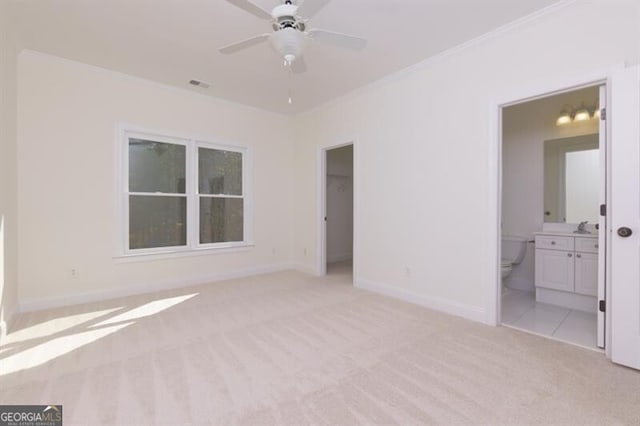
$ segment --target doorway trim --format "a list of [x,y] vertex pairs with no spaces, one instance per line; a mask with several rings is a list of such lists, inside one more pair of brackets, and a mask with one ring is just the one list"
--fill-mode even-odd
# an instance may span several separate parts
[[[490,129],[490,147],[488,160],[491,186],[496,191],[490,191],[490,204],[492,211],[490,217],[490,225],[493,237],[490,241],[489,251],[491,258],[486,296],[486,315],[485,322],[490,325],[497,326],[501,324],[501,284],[500,271],[502,223],[502,172],[503,166],[502,151],[503,143],[502,139],[503,109],[507,107],[589,87],[604,85],[609,88],[611,84],[610,78],[612,70],[624,67],[623,64],[618,66],[572,79],[564,79],[553,83],[518,89],[518,91],[494,98],[490,103],[489,121]],[[606,299],[610,300],[611,283],[610,276],[611,271],[607,263],[606,276]],[[606,131],[607,145],[606,150],[610,151],[611,131],[611,126],[607,126]],[[605,323],[606,335],[610,336],[611,324],[609,311]],[[609,337],[604,348],[606,355],[610,357]],[[610,90],[607,90],[607,98],[604,104],[610,105]],[[610,204],[610,191],[606,191],[606,203]],[[611,179],[607,170],[607,182]]]
[[327,173],[327,151],[348,146],[353,146],[353,233],[352,237],[353,251],[352,269],[353,273],[353,285],[357,282],[358,270],[357,266],[358,242],[357,238],[359,225],[359,146],[354,139],[352,141],[319,146],[317,155],[318,163],[318,192],[317,229],[318,241],[316,253],[316,275],[321,276],[326,275],[326,248],[327,244],[326,237],[326,195]]

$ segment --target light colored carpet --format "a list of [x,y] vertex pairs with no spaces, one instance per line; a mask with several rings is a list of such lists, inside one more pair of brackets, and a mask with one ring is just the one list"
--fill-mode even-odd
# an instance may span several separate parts
[[297,272],[286,272],[71,308],[22,315],[0,351],[0,404],[64,404],[65,425],[115,424],[324,425],[387,424],[411,425],[426,424],[640,424],[640,373],[611,364],[602,354],[508,329],[485,326],[352,288],[348,269],[338,268],[339,274],[317,279]]

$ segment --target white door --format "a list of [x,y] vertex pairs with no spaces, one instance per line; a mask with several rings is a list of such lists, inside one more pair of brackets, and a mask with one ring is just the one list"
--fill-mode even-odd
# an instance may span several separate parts
[[611,131],[611,194],[609,206],[610,222],[610,260],[611,272],[609,308],[611,312],[611,356],[613,362],[640,369],[640,68],[636,66],[617,71],[612,75],[610,88],[611,92],[610,104],[607,109],[608,120]]
[[[609,249],[608,246],[609,241],[607,233],[608,218],[602,211],[599,220],[599,229],[597,246],[598,254],[597,315],[597,346],[601,348],[605,348],[606,340],[606,312],[601,308],[600,304],[606,302],[607,286],[607,258]],[[601,206],[606,205],[607,201],[609,185],[608,176],[608,158],[609,148],[607,140],[608,136],[607,131],[607,125],[606,117],[600,120],[599,129],[600,163],[600,176],[599,203]],[[599,109],[606,109],[607,103],[607,91],[606,86],[600,86],[599,91]]]

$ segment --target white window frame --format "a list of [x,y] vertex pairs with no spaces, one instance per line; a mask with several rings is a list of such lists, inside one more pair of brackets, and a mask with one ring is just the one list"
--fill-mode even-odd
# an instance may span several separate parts
[[[221,253],[253,247],[253,211],[252,176],[252,157],[250,148],[226,143],[219,143],[207,141],[202,138],[174,136],[167,133],[130,126],[120,126],[117,147],[118,166],[116,179],[118,219],[120,231],[116,258],[159,258]],[[129,141],[133,138],[186,146],[185,181],[186,215],[187,221],[186,246],[179,246],[136,249],[129,248],[129,200],[131,195],[155,196],[149,193],[129,192]],[[198,148],[236,152],[242,155],[242,196],[201,194],[207,197],[230,198],[243,198],[243,241],[201,244],[199,228],[200,224],[199,205],[200,200],[198,176]],[[159,193],[158,196],[180,196],[180,194],[168,193]]]

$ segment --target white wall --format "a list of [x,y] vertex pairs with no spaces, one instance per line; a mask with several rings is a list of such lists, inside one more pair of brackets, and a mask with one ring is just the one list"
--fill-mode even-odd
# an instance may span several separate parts
[[[168,87],[112,72],[32,52],[23,52],[19,57],[18,110],[18,203],[20,216],[19,273],[19,298],[26,308],[38,308],[49,303],[62,304],[169,286],[200,282],[247,273],[266,271],[290,266],[292,239],[292,231],[287,224],[292,222],[292,143],[290,118]],[[122,122],[159,130],[169,134],[191,136],[250,147],[253,151],[254,215],[255,247],[244,251],[148,261],[124,262],[115,258],[118,238],[115,203],[116,162],[115,158],[116,126]],[[71,268],[78,269],[78,278],[71,278]]]
[[327,151],[327,186],[326,191],[327,225],[326,231],[327,235],[327,262],[336,262],[352,259],[353,253],[353,145]]
[[[318,227],[317,147],[356,140],[359,147],[356,153],[356,201],[360,214],[357,220],[355,266],[358,285],[475,319],[491,321],[488,314],[496,296],[489,297],[497,272],[495,256],[495,200],[497,189],[493,182],[495,157],[490,114],[496,102],[530,87],[545,87],[552,81],[567,81],[612,67],[626,60],[637,61],[639,33],[637,2],[575,2],[566,7],[490,38],[430,61],[412,71],[302,115],[297,120],[296,173],[295,258],[298,263],[313,269],[317,255]],[[588,43],[576,43],[576,35],[582,29],[588,33]]]
[[8,1],[0,0],[0,340],[5,332],[17,307],[17,209],[16,196],[17,192],[16,147],[16,54],[17,49],[14,45],[12,30],[12,21],[10,17]]
[[[503,139],[502,156],[503,166],[502,217],[503,233],[531,238],[533,233],[541,231],[544,220],[544,141],[549,140],[597,133],[599,122],[595,119],[583,122],[576,122],[561,126],[556,126],[556,120],[564,105],[568,104],[578,106],[581,102],[592,103],[598,98],[598,88],[592,87],[513,106],[503,109]],[[534,247],[529,243],[525,257],[521,265],[516,265],[505,283],[508,287],[528,291],[534,291]]]

